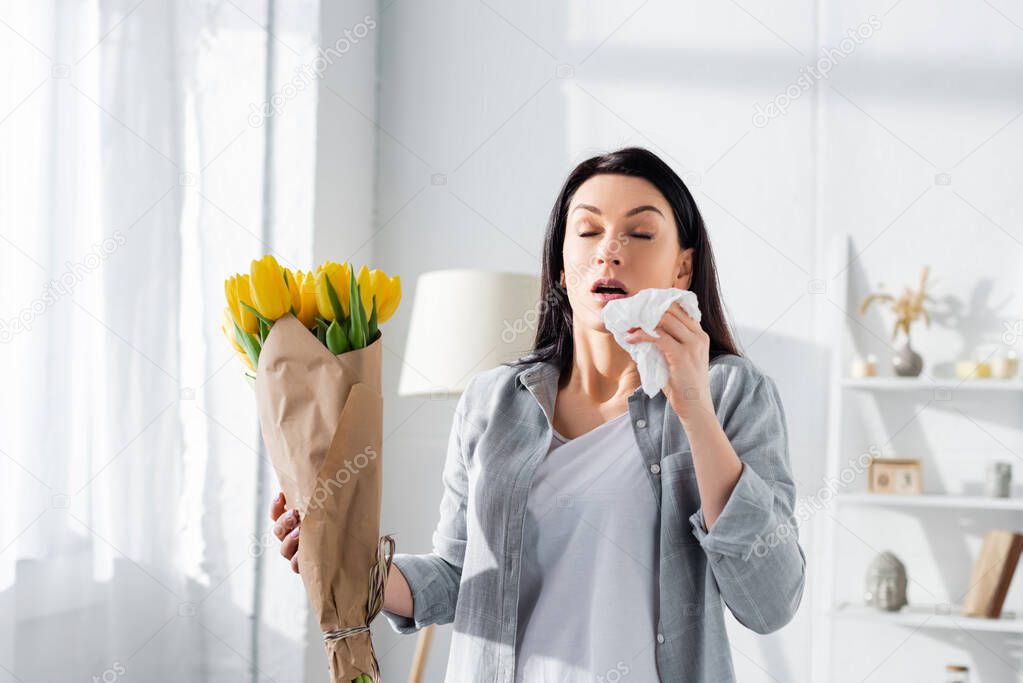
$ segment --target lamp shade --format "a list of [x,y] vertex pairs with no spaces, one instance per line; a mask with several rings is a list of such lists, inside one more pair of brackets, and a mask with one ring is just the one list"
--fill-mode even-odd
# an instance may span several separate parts
[[474,375],[524,355],[532,349],[539,312],[540,279],[532,275],[460,269],[427,272],[418,276],[398,391],[399,395],[459,395]]

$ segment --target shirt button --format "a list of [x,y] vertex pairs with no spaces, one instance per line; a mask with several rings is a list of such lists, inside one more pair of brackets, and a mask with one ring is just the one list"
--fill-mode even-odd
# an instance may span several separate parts
[[655,474],[657,474],[660,472],[660,468],[659,464],[650,464],[650,471]]
[[663,634],[659,633],[657,633],[656,638],[658,643],[662,643],[664,642],[664,638]]
[[647,423],[646,423],[645,419],[638,419],[635,424],[639,428],[643,428],[645,427]]

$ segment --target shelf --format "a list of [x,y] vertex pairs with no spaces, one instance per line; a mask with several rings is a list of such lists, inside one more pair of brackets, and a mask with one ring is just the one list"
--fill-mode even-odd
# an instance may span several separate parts
[[865,390],[892,391],[921,391],[942,389],[956,392],[965,391],[1018,391],[1023,392],[1023,379],[1001,379],[991,378],[962,380],[953,378],[887,377],[847,378],[840,379],[841,386],[852,389]]
[[836,499],[839,504],[850,505],[927,508],[947,508],[997,510],[1023,510],[1023,497],[999,498],[937,494],[903,495],[864,493],[839,494]]
[[[908,635],[918,628],[932,636],[988,633],[988,637],[1023,640],[1023,603],[1013,588],[1001,620],[961,616],[959,606],[914,603],[897,612],[887,612],[863,605],[856,590],[849,592],[837,580],[850,571],[861,578],[868,569],[871,554],[859,548],[849,553],[841,519],[861,518],[864,534],[882,533],[896,524],[909,538],[890,539],[896,552],[905,547],[919,561],[955,576],[970,576],[975,557],[965,551],[952,558],[943,549],[934,547],[927,558],[928,533],[936,529],[957,547],[973,547],[974,536],[993,526],[1016,529],[1023,518],[1023,492],[1014,489],[1012,498],[988,498],[977,484],[976,462],[966,460],[960,440],[948,447],[950,460],[929,446],[946,443],[960,428],[973,429],[961,419],[975,413],[990,415],[1000,427],[1021,428],[1023,417],[1023,372],[1011,378],[956,378],[955,362],[930,367],[918,377],[898,377],[891,366],[878,365],[887,375],[852,378],[849,360],[865,350],[850,346],[872,332],[848,310],[864,295],[849,266],[860,255],[848,234],[840,234],[832,241],[829,266],[839,274],[828,286],[828,321],[833,331],[827,378],[827,408],[825,477],[830,481],[847,483],[827,502],[832,511],[815,528],[814,546],[822,557],[812,601],[816,621],[811,640],[811,681],[835,681],[849,637],[854,635],[861,650],[882,652],[896,629]],[[927,408],[927,419],[898,451],[930,453],[928,462],[946,478],[952,492],[933,491],[919,495],[895,495],[866,492],[864,483],[846,480],[850,453],[861,453],[865,443],[891,443],[908,422],[922,416]],[[928,646],[918,644],[907,651],[907,658],[927,657]],[[997,661],[994,656],[978,655],[981,666]]]
[[961,629],[971,631],[977,631],[1011,633],[1023,633],[1023,620],[1004,612],[1002,618],[994,619],[961,616],[957,612],[951,613],[936,606],[928,607],[912,607],[908,606],[897,612],[884,612],[868,606],[844,604],[831,612],[835,617],[850,620],[861,620],[876,623],[886,623],[917,628],[942,629]]
[[1023,379],[1001,379],[991,378],[962,380],[953,378],[946,378],[896,377],[841,378],[840,382],[843,387],[854,389],[889,391],[914,391],[944,389],[959,391],[1023,391]]

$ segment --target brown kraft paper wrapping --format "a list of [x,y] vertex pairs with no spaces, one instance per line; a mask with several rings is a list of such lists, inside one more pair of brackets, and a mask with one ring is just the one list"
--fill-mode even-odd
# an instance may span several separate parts
[[[342,629],[367,627],[382,603],[383,585],[393,552],[393,538],[379,538],[382,472],[381,336],[365,348],[335,356],[290,313],[274,323],[260,354],[254,387],[262,435],[289,508],[298,508],[301,520],[299,569],[310,602],[324,634]],[[324,640],[332,683],[345,683],[365,672],[379,682],[379,671],[368,628],[352,635]],[[377,567],[378,605],[370,605],[371,571]]]

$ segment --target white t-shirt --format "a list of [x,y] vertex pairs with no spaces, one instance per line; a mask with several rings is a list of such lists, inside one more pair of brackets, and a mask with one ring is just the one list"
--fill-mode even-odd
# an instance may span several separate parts
[[578,437],[567,441],[555,431],[547,456],[537,469],[529,492],[523,540],[516,649],[516,682],[611,683],[621,680],[658,681],[655,654],[658,594],[659,518],[656,501],[627,412]]

